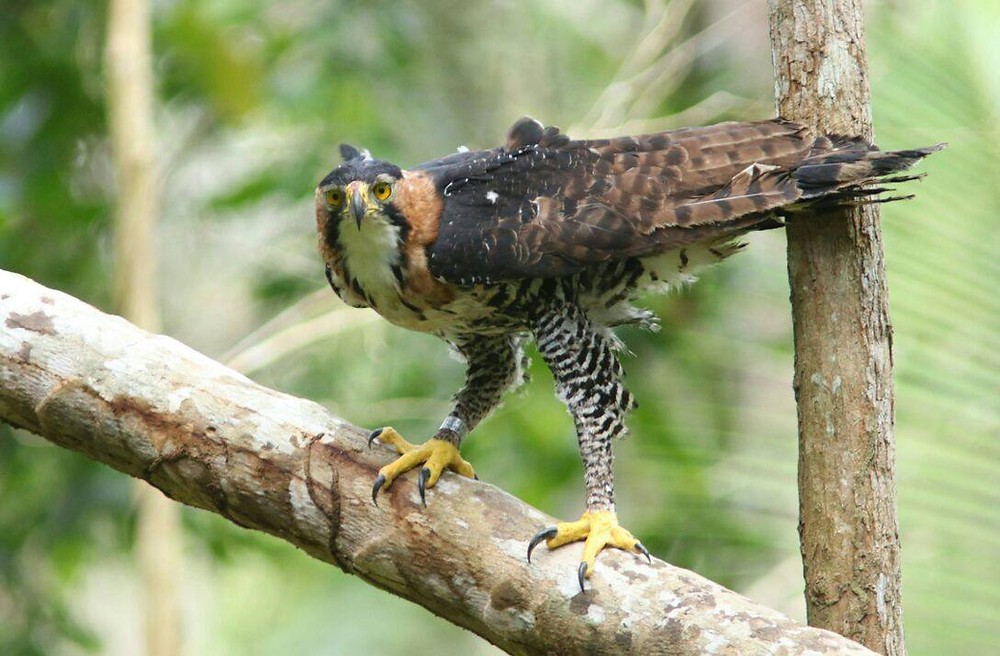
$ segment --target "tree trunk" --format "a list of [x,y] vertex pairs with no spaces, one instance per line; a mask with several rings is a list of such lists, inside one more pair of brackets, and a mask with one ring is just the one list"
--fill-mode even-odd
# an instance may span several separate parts
[[[904,655],[900,562],[895,496],[891,330],[888,315],[885,269],[876,204],[812,217],[797,217],[788,227],[788,263],[795,344],[795,388],[799,421],[800,540],[804,566],[807,611],[809,624],[836,631],[884,654]],[[779,115],[825,132],[872,137],[870,101],[860,0],[770,0],[770,26]]]
[[421,505],[414,476],[401,476],[374,506],[370,490],[378,468],[395,455],[384,449],[366,447],[366,433],[329,414],[317,404],[270,390],[168,338],[152,334],[15,274],[0,273],[0,418],[150,483],[174,500],[217,513],[242,526],[268,532],[376,586],[417,603],[514,654],[870,654],[868,650],[835,633],[804,626],[688,571],[616,550],[603,553],[586,592],[579,591],[576,574],[583,544],[537,551],[530,566],[524,557],[529,536],[555,520],[491,485],[446,473]]
[[[160,324],[156,280],[156,252],[153,235],[158,211],[159,187],[156,166],[153,118],[153,83],[151,33],[151,8],[148,0],[111,0],[108,9],[108,32],[105,56],[106,67],[108,119],[117,186],[115,230],[115,260],[113,287],[117,307],[127,319],[147,330],[158,331]],[[179,507],[149,485],[136,482],[137,526],[136,545],[145,609],[145,631],[148,656],[175,656],[181,653],[181,607],[178,582],[181,566],[181,531]]]

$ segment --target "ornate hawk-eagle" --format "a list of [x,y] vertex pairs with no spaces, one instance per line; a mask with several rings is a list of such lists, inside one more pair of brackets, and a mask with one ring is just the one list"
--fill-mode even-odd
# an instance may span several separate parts
[[586,510],[579,520],[544,529],[529,542],[528,553],[544,539],[550,548],[585,539],[578,576],[581,587],[605,545],[650,554],[616,519],[612,470],[612,440],[626,434],[625,416],[636,405],[624,382],[613,327],[630,323],[654,325],[655,317],[632,304],[642,292],[666,290],[691,278],[700,267],[721,261],[741,248],[736,239],[748,231],[775,227],[808,205],[862,202],[885,190],[878,184],[911,179],[897,174],[939,147],[887,152],[856,138],[818,135],[804,126],[780,119],[749,123],[728,123],[641,136],[596,140],[572,140],[555,129],[525,117],[513,125],[502,148],[460,152],[405,170],[350,146],[340,146],[344,162],[319,182],[316,197],[317,230],[328,281],[344,303],[371,308],[398,326],[437,335],[451,344],[467,361],[466,382],[454,397],[454,406],[432,438],[420,445],[409,444],[392,427],[375,430],[370,437],[392,446],[401,456],[381,469],[374,483],[373,499],[399,475],[419,466],[418,485],[422,499],[446,468],[472,478],[474,469],[459,454],[460,441],[500,403],[503,394],[523,381],[525,343],[532,338],[555,378],[557,392],[573,417],[584,467]]

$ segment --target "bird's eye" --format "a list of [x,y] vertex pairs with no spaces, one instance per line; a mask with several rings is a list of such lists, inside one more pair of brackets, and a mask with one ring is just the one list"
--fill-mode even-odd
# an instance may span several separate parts
[[389,199],[392,194],[392,186],[390,183],[383,181],[378,181],[372,187],[372,193],[375,198],[380,201],[385,201]]
[[338,208],[343,204],[345,197],[344,190],[336,188],[325,191],[325,199],[328,205],[333,208]]

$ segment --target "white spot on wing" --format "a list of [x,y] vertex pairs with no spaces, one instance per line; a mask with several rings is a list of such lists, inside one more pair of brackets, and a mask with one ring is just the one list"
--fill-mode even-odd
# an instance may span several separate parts
[[497,192],[491,190],[491,191],[486,192],[486,199],[489,203],[494,204],[498,201],[499,196]]
[[465,145],[462,145],[458,146],[457,151],[459,153],[466,153],[470,151],[470,149]]

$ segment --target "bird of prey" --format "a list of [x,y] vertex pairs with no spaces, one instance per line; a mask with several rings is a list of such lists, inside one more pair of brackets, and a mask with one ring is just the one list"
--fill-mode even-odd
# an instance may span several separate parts
[[350,306],[371,308],[395,325],[440,336],[462,356],[467,366],[465,385],[455,394],[453,407],[433,437],[417,446],[389,427],[374,430],[369,438],[394,447],[400,457],[379,470],[372,492],[373,500],[400,475],[419,466],[418,486],[422,501],[446,468],[473,478],[474,468],[458,454],[462,439],[499,405],[504,393],[524,381],[526,341],[533,338],[574,421],[584,469],[586,508],[580,519],[544,529],[530,541],[526,556],[544,539],[550,549],[575,541],[586,541],[577,579],[582,589],[600,551],[609,546],[649,555],[643,545],[617,521],[612,472],[612,441],[626,434],[626,413],[636,405],[625,385],[613,328],[624,324],[656,325],[654,315],[632,304],[641,293],[665,290],[691,280],[699,268],[721,261],[740,249],[738,238],[749,231],[776,227],[808,206],[864,202],[877,199],[885,184],[913,178],[899,173],[940,147],[885,152],[859,138],[820,134],[786,119],[730,123],[613,139],[574,140],[526,116],[510,127],[504,146],[482,151],[465,150],[407,169],[374,158],[366,151],[342,144],[343,163],[321,180],[316,192],[316,225],[327,278],[336,294]]

